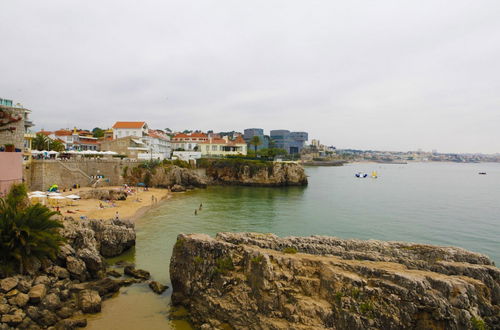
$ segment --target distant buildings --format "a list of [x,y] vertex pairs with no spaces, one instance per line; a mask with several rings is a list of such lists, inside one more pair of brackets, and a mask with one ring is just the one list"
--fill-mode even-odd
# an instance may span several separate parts
[[100,142],[98,138],[93,137],[92,133],[88,131],[82,130],[78,130],[76,127],[72,130],[66,129],[62,129],[54,131],[45,131],[43,130],[36,133],[45,135],[52,140],[57,140],[64,144],[66,150],[84,151],[88,150],[93,151],[100,151]]
[[113,139],[121,138],[122,137],[129,136],[142,137],[148,135],[148,125],[144,121],[138,122],[132,122],[118,121],[112,126],[113,132]]
[[184,151],[199,151],[198,148],[199,143],[208,141],[209,138],[207,134],[198,132],[194,132],[192,133],[181,133],[175,134],[172,140],[172,150],[177,151],[181,150]]
[[261,145],[257,146],[257,150],[260,150],[265,148],[269,148],[269,136],[265,136],[264,134],[264,130],[260,128],[249,128],[244,130],[244,134],[243,137],[247,144],[250,149],[250,150],[254,150],[254,146],[249,144],[254,136],[258,136],[260,140],[261,144]]
[[308,132],[291,132],[288,130],[270,130],[270,136],[271,140],[276,148],[284,149],[291,154],[297,154],[301,151],[305,144],[308,139]]
[[119,154],[126,155],[130,158],[146,159],[161,159],[170,158],[171,148],[170,137],[161,130],[153,130],[149,128],[146,122],[142,121],[134,122],[118,121],[112,126],[113,132],[113,140],[109,141],[104,141],[100,144],[102,149],[118,152]]
[[230,140],[228,136],[223,137],[225,138],[210,138],[206,141],[200,142],[199,145],[199,150],[202,154],[202,156],[217,156],[240,155],[247,155],[247,144],[244,139],[240,136],[233,140]]

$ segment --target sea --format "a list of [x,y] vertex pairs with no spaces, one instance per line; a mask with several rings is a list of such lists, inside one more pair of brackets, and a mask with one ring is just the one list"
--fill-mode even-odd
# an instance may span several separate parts
[[[136,267],[150,271],[154,280],[170,285],[169,266],[172,248],[179,233],[206,233],[212,235],[223,231],[275,233],[280,236],[328,235],[348,239],[371,239],[391,241],[402,241],[458,247],[485,254],[498,264],[500,260],[500,163],[445,163],[433,162],[400,164],[354,163],[339,167],[306,167],[309,184],[305,187],[262,188],[258,187],[217,186],[178,194],[149,212],[136,222],[137,238],[136,247],[118,258],[108,260],[110,264],[123,260],[136,263]],[[191,325],[183,318],[184,312],[170,306],[171,287],[162,295],[154,294],[145,283],[122,288],[118,295],[104,302],[102,312],[89,318],[88,329],[191,329]],[[370,174],[367,178],[354,177],[359,172]],[[370,177],[373,171],[377,171],[377,178]]]

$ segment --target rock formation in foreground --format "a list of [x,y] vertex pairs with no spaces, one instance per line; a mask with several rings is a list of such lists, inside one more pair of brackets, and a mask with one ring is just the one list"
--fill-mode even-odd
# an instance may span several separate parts
[[303,167],[296,163],[272,162],[262,162],[234,159],[225,159],[221,160],[215,160],[206,166],[206,176],[216,184],[242,185],[249,186],[300,186],[307,185],[308,181]]
[[214,238],[204,234],[179,235],[171,258],[170,273],[173,289],[172,303],[188,307],[193,324],[207,329],[228,326],[235,328],[258,329],[482,329],[487,326],[491,329],[500,329],[500,271],[486,256],[458,248],[396,242],[346,240],[322,236],[280,238],[272,234],[244,233],[220,233]]
[[55,327],[59,329],[73,329],[79,327],[84,327],[87,323],[83,313],[95,313],[101,311],[101,301],[118,291],[120,287],[134,283],[136,279],[120,279],[116,280],[105,277],[106,264],[103,257],[110,257],[118,255],[135,244],[135,234],[134,225],[128,221],[112,220],[78,220],[68,217],[63,220],[64,228],[61,233],[66,239],[68,244],[63,245],[56,259],[52,260],[45,259],[41,260],[35,259],[26,268],[27,274],[20,274],[0,279],[0,329],[18,328],[23,329],[37,329]]

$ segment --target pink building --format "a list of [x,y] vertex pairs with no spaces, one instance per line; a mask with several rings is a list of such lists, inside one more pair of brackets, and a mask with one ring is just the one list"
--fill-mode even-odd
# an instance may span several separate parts
[[8,192],[11,185],[17,183],[21,183],[23,174],[22,172],[23,166],[23,162],[22,153],[18,152],[0,152],[0,196],[5,196]]

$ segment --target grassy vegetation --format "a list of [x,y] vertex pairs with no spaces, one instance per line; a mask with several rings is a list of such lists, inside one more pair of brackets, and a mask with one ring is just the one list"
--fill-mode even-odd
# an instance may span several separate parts
[[248,168],[252,176],[259,172],[263,170],[267,170],[270,175],[273,171],[273,162],[262,160],[255,160],[238,158],[211,159],[203,158],[198,161],[198,168],[207,168],[207,173],[215,172],[219,169],[223,169],[232,171],[234,173],[242,173],[245,168]]
[[58,229],[63,228],[63,224],[57,220],[53,218],[57,213],[40,204],[30,205],[27,196],[27,190],[24,184],[13,185],[7,197],[0,199],[0,272],[6,275],[16,271],[22,274],[25,270],[27,265],[35,260],[54,259],[65,241]]
[[472,329],[477,330],[487,330],[488,328],[484,321],[480,318],[477,318],[473,316],[471,319],[471,321]]
[[263,255],[257,255],[259,256],[252,257],[251,260],[252,263],[259,264],[263,259]]
[[214,270],[215,273],[223,274],[227,274],[230,271],[234,270],[235,268],[232,260],[230,256],[225,257],[217,259],[216,261],[216,265],[217,265]]
[[193,258],[194,262],[198,264],[203,263],[204,258],[203,260],[203,258],[199,256],[196,256]]
[[373,311],[374,309],[374,308],[373,304],[369,301],[368,301],[360,304],[360,311],[362,314],[366,314]]
[[282,252],[288,254],[295,254],[299,251],[295,248],[293,247],[287,247],[283,249]]

